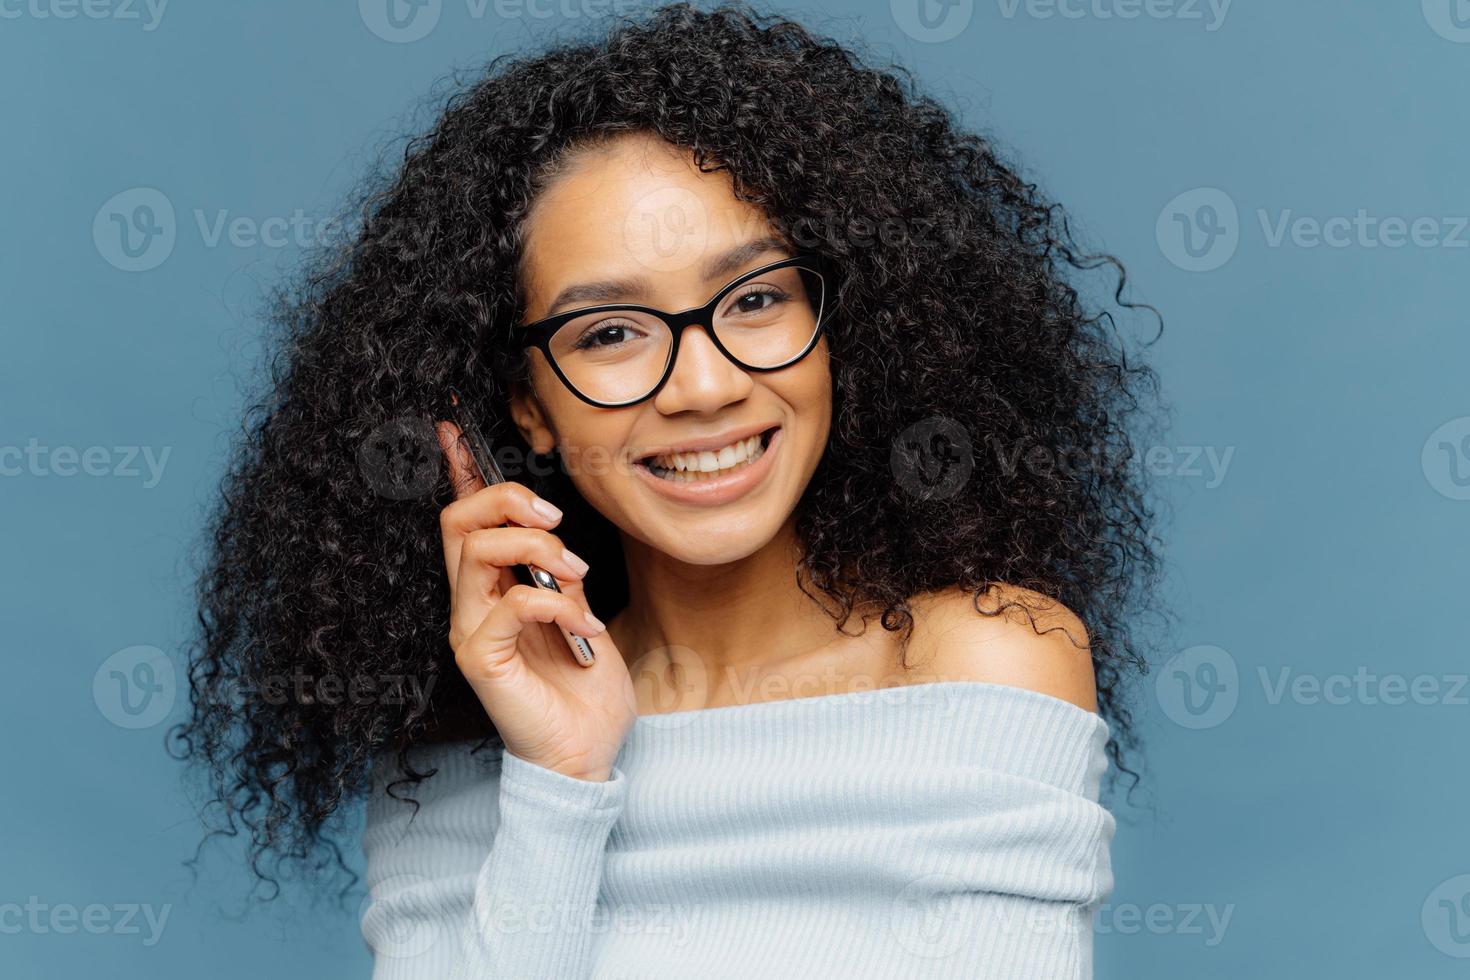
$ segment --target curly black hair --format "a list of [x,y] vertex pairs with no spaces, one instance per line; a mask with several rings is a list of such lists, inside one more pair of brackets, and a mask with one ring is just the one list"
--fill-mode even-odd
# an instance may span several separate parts
[[[534,457],[507,415],[508,396],[529,374],[508,327],[519,317],[523,220],[536,196],[573,152],[629,132],[650,133],[691,151],[703,171],[728,171],[738,195],[844,271],[827,330],[834,397],[830,443],[795,514],[805,572],[840,627],[855,609],[880,609],[883,629],[910,633],[913,596],[956,586],[994,598],[1003,583],[1059,600],[1086,624],[1114,768],[1127,772],[1123,753],[1137,748],[1124,679],[1147,660],[1134,616],[1149,607],[1160,561],[1153,506],[1134,457],[1158,389],[1155,372],[1128,354],[1111,315],[1083,302],[1078,274],[1104,265],[1114,270],[1120,306],[1126,275],[1115,259],[1080,249],[1061,210],[914,85],[904,68],[870,69],[840,43],[737,3],[705,12],[682,2],[616,22],[604,35],[532,57],[499,57],[449,99],[431,131],[410,141],[396,171],[364,186],[358,228],[281,292],[264,394],[252,400],[206,537],[207,562],[199,577],[199,635],[190,646],[191,717],[170,732],[178,756],[199,761],[221,821],[211,834],[248,832],[251,864],[259,879],[274,882],[286,864],[344,868],[333,820],[370,785],[369,762],[382,752],[398,760],[398,787],[432,777],[409,764],[410,746],[448,738],[498,742],[485,712],[459,674],[447,641],[449,603],[438,518],[453,494],[431,428],[448,386],[469,394],[491,440],[534,462],[519,479],[567,512],[558,533],[600,573],[586,582],[591,607],[611,615],[627,603],[628,590],[617,529],[583,501],[556,460]],[[968,475],[957,491],[928,492],[907,468],[916,433],[970,443]]]

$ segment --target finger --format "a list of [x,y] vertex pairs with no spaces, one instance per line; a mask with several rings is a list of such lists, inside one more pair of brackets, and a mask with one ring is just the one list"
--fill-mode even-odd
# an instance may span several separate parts
[[463,550],[466,538],[477,531],[517,526],[543,531],[559,522],[559,518],[550,518],[535,509],[536,495],[521,484],[507,482],[483,489],[470,497],[452,502],[441,511],[440,519],[446,566],[450,580],[451,598],[457,594],[459,572],[463,565]]
[[510,522],[521,526],[547,529],[556,526],[561,520],[561,511],[524,485],[514,481],[507,481],[488,488],[483,488],[470,496],[456,500],[445,506],[441,514],[441,530],[447,535],[462,536],[480,528],[500,527]]
[[439,421],[436,425],[436,434],[449,469],[450,480],[457,500],[469,496],[486,485],[475,467],[473,457],[459,427],[453,421]]
[[455,595],[464,535],[481,528],[499,527],[509,523],[530,527],[548,528],[556,525],[561,519],[559,510],[519,482],[507,481],[487,488],[477,475],[465,478],[462,468],[466,451],[463,439],[455,440],[453,423],[439,423],[441,445],[452,471],[451,480],[460,480],[459,487],[478,487],[467,496],[457,498],[442,510],[440,520],[451,598]]
[[585,598],[585,577],[579,578],[565,578],[558,574],[557,578],[558,584],[564,594],[568,595],[582,603],[585,608],[590,608]]
[[585,563],[567,549],[556,535],[538,528],[496,527],[475,529],[463,537],[452,608],[452,626],[464,633],[472,632],[505,591],[517,584],[512,572],[507,583],[506,572],[515,564],[534,564],[551,573],[560,583],[578,580],[585,574]]
[[[519,584],[504,594],[503,599],[494,606],[457,655],[457,663],[470,681],[482,681],[492,686],[525,663],[514,663],[520,656],[518,640],[525,627],[537,623],[555,623],[568,632],[587,638],[604,631],[589,621],[581,602],[565,594]],[[569,649],[566,655],[576,659]]]

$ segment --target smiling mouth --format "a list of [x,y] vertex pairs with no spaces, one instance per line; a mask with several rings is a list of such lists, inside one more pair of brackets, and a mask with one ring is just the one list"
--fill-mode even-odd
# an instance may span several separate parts
[[667,454],[637,460],[637,465],[643,466],[659,478],[671,482],[692,483],[721,478],[737,472],[757,462],[765,452],[773,435],[780,426],[774,427],[718,450]]

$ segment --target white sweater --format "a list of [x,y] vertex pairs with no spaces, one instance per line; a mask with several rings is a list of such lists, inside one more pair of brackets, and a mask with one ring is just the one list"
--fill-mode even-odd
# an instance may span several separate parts
[[471,755],[471,743],[415,748],[414,762],[440,770],[413,791],[420,808],[384,796],[386,781],[399,777],[391,758],[379,759],[363,842],[370,895],[361,928],[375,956],[374,980],[445,980],[452,977],[565,978],[882,977],[1075,978],[1091,976],[1091,914],[1113,888],[1109,851],[1116,820],[1097,800],[1108,730],[1101,717],[1062,700],[1021,688],[970,681],[951,681],[644,716],[637,720],[606,783],[583,781],[542,768],[494,747]]

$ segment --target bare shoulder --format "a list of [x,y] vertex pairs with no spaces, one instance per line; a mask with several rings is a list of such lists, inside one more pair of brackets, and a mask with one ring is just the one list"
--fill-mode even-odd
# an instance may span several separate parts
[[[1069,702],[1090,711],[1097,711],[1097,693],[1088,635],[1082,620],[1061,603],[1031,590],[1001,585],[976,600],[972,592],[956,588],[917,596],[910,602],[915,622],[907,659],[914,665],[916,682],[968,680],[1009,685],[1034,690]],[[1001,615],[985,615],[1002,608]]]

